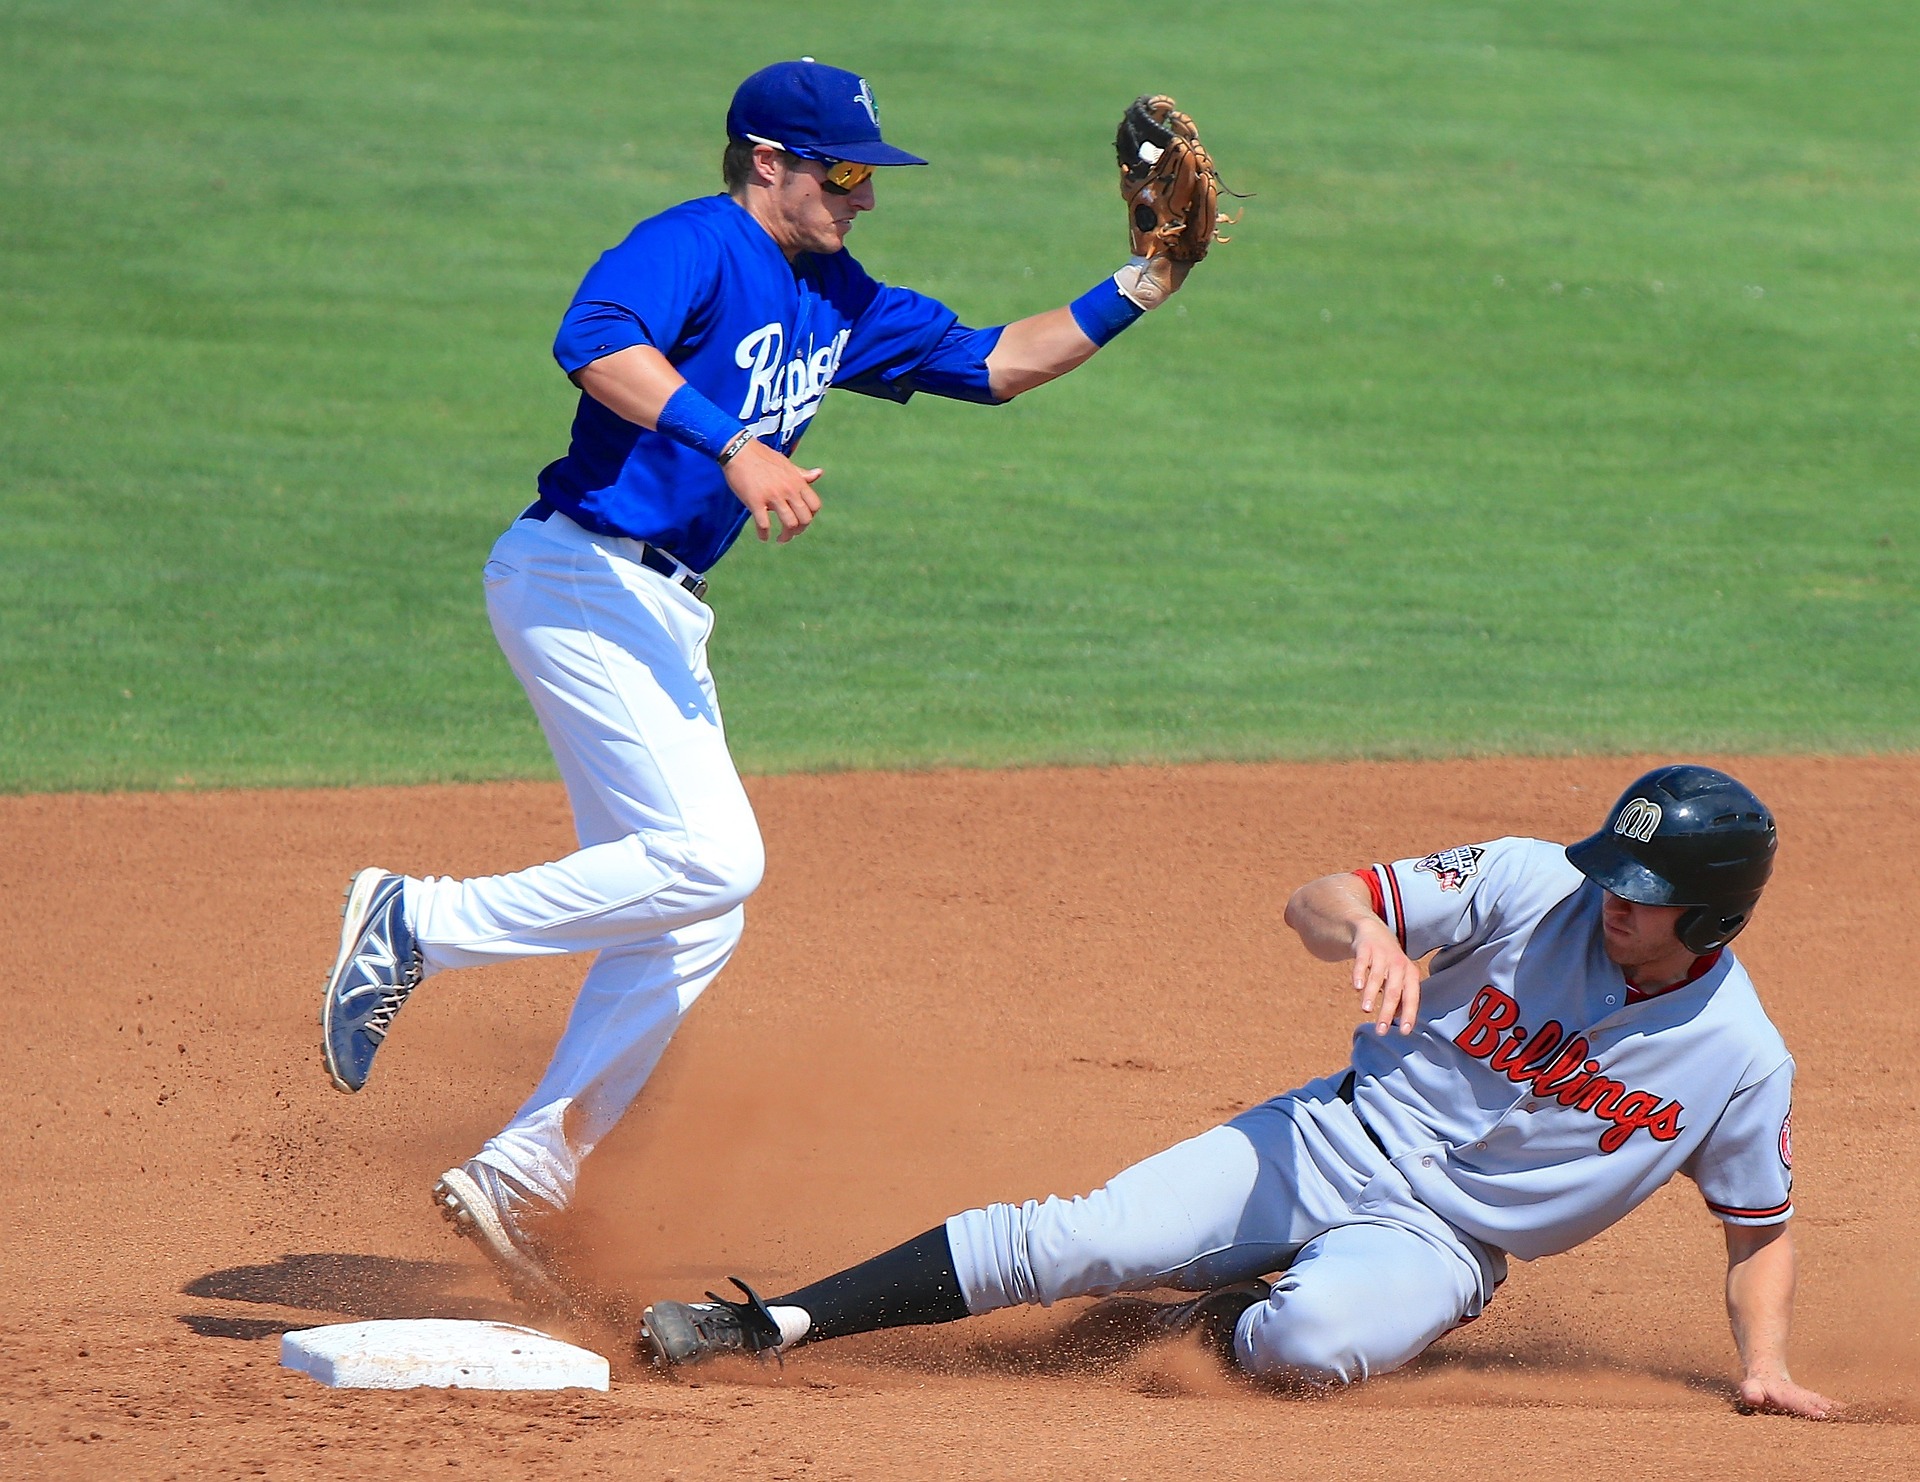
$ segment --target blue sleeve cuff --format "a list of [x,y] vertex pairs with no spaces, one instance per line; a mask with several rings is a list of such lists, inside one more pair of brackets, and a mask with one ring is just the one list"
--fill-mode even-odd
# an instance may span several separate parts
[[1141,317],[1145,310],[1121,293],[1113,278],[1108,277],[1075,299],[1068,307],[1079,327],[1096,346],[1103,346]]

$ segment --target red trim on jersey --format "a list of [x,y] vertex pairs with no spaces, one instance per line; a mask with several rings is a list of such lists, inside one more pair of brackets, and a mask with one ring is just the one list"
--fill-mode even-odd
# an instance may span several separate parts
[[[1406,933],[1403,908],[1398,885],[1391,866],[1378,864],[1351,872],[1367,884],[1373,912],[1393,930],[1403,951],[1406,947]],[[1391,891],[1391,903],[1383,891],[1382,878],[1386,883],[1386,888]]]
[[1626,980],[1628,991],[1626,1001],[1629,1005],[1655,998],[1676,990],[1701,978],[1719,962],[1725,948],[1716,948],[1710,953],[1696,959],[1692,967],[1684,977],[1674,983],[1655,990],[1643,990],[1633,983],[1631,979]]
[[1375,869],[1371,866],[1365,869],[1355,870],[1351,873],[1367,885],[1374,913],[1385,921],[1387,914],[1385,903]]
[[1792,1200],[1790,1198],[1771,1208],[1742,1208],[1719,1205],[1710,1200],[1706,1201],[1709,1210],[1724,1218],[1767,1219],[1786,1215],[1792,1209]]

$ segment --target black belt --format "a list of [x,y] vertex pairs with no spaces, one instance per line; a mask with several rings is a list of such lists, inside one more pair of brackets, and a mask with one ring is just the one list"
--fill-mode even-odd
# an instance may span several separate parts
[[1338,1096],[1353,1108],[1356,1120],[1370,1139],[1382,1153],[1391,1157],[1383,1142],[1361,1115],[1355,1102],[1355,1072],[1350,1069],[1343,1078],[1338,1088]]
[[[618,531],[584,522],[573,516],[568,516],[591,532],[605,536],[631,540],[640,547],[639,560],[641,564],[681,586],[699,600],[704,600],[708,586],[706,578],[685,568],[685,564],[649,542],[622,535]],[[530,505],[518,518],[522,520],[544,521],[562,511],[542,498]]]

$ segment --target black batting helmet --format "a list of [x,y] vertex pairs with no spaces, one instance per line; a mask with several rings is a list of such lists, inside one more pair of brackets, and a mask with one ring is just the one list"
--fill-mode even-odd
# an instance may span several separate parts
[[1746,925],[1770,875],[1777,844],[1776,826],[1770,811],[1750,790],[1723,771],[1701,765],[1679,764],[1659,768],[1638,779],[1620,797],[1599,832],[1566,848],[1567,857],[1579,870],[1613,894],[1635,903],[1691,907],[1676,922],[1676,936],[1691,952],[1704,955],[1729,942]]

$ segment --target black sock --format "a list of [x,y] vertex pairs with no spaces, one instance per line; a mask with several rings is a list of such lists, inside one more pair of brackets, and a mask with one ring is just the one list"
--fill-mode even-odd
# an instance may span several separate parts
[[958,1279],[944,1223],[889,1251],[791,1293],[769,1299],[769,1306],[797,1306],[808,1312],[811,1324],[803,1340],[808,1342],[894,1327],[946,1323],[969,1315]]

